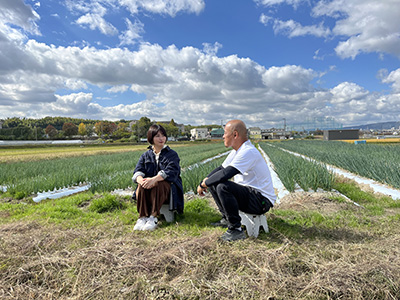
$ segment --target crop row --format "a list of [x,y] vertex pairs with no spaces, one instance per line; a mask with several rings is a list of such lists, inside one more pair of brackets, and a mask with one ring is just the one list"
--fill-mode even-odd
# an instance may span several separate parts
[[400,188],[400,145],[394,145],[357,144],[351,144],[338,141],[308,141],[295,140],[273,143],[279,147],[311,157],[319,161],[345,169],[351,172],[377,181],[383,183],[388,184],[396,188]]
[[332,187],[334,180],[334,176],[332,172],[328,170],[324,164],[310,161],[305,159],[288,153],[276,147],[269,143],[263,142],[259,144],[259,145],[269,157],[274,165],[274,169],[285,187],[288,191],[293,192],[299,185],[304,191],[312,190],[317,191],[318,188],[329,191]]
[[[91,183],[91,190],[94,192],[100,192],[111,191],[115,189],[123,189],[132,185],[131,179],[133,171],[142,151],[133,151],[121,153],[67,158],[27,162],[0,164],[0,186],[7,186],[7,191],[14,195],[18,195],[22,197],[32,194],[77,185],[81,183]],[[198,162],[212,156],[227,151],[222,143],[212,143],[173,148],[179,153],[182,167],[188,166],[194,162]]]

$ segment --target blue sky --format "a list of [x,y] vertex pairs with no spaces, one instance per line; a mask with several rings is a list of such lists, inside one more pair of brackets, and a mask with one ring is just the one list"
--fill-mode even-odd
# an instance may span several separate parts
[[399,120],[400,108],[400,0],[333,0],[329,1],[297,0],[72,0],[1,0],[0,5],[0,118],[23,117],[67,116],[92,119],[133,120],[145,116],[156,121],[173,119],[177,122],[191,125],[216,124],[235,118],[243,119],[248,126],[281,127],[285,118],[288,126],[296,126],[314,119],[334,118],[337,123],[347,126]]

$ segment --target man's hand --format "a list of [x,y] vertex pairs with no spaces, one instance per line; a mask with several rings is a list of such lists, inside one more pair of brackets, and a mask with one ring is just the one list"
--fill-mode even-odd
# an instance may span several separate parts
[[205,178],[197,188],[197,191],[200,196],[204,196],[204,192],[208,191],[207,190],[207,184],[206,186],[205,181],[209,178]]

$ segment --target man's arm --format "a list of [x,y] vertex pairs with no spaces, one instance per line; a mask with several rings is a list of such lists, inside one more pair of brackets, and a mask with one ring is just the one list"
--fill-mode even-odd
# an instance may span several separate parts
[[240,173],[237,169],[231,166],[224,168],[221,166],[213,170],[209,175],[209,177],[204,178],[202,182],[200,184],[197,189],[197,191],[199,195],[203,195],[205,190],[206,191],[208,186],[211,186],[227,180]]
[[237,169],[231,166],[228,166],[219,170],[210,176],[205,180],[202,182],[204,183],[206,187],[214,185],[227,180],[240,173]]

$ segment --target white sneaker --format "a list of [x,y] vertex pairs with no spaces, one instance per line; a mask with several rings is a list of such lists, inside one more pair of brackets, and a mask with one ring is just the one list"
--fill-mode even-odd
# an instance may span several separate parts
[[144,217],[142,217],[138,219],[133,229],[134,230],[143,230],[143,228],[146,223],[148,218]]
[[156,217],[150,216],[147,220],[146,224],[142,227],[142,230],[147,230],[151,231],[156,229],[157,227],[157,221],[158,221]]

